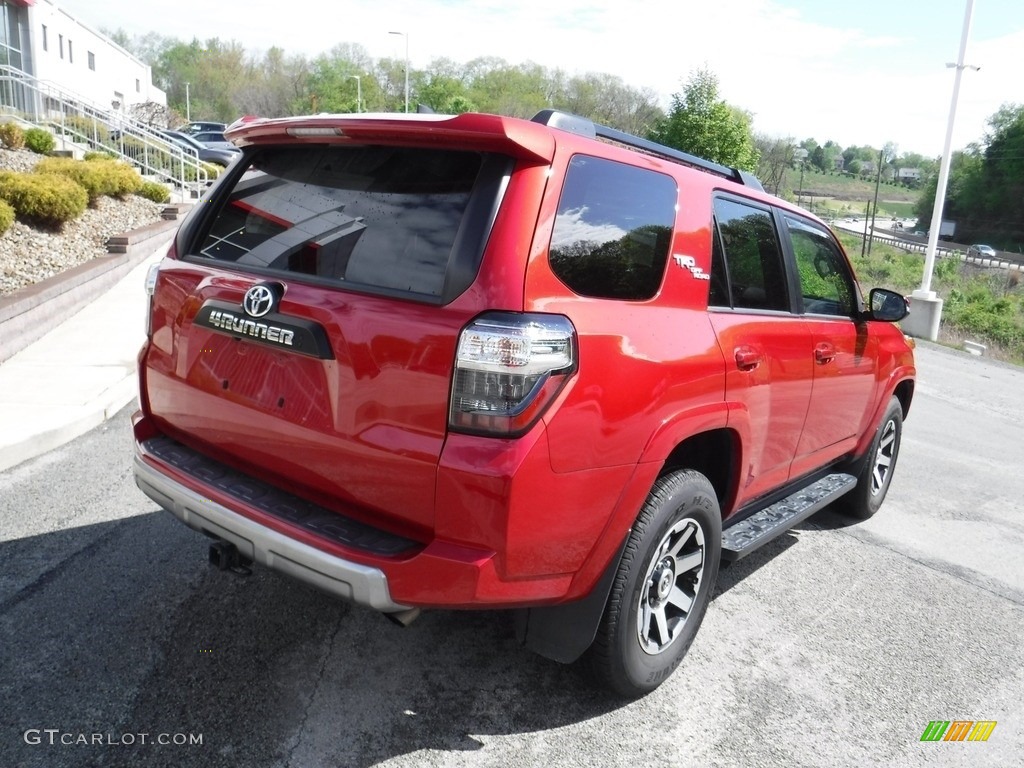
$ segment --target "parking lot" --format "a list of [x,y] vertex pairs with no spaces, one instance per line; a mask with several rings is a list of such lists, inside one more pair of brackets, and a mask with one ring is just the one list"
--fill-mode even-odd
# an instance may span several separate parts
[[[626,704],[590,686],[583,671],[540,660],[516,645],[509,618],[501,613],[428,612],[406,630],[264,570],[244,578],[215,572],[205,564],[207,541],[174,521],[135,489],[130,470],[129,411],[67,446],[0,475],[0,764],[15,766],[582,766],[690,765],[709,766],[1019,765],[1024,748],[1024,477],[1020,471],[1024,432],[1024,371],[926,344],[918,350],[919,383],[887,505],[872,521],[855,523],[827,510],[724,572],[702,628],[680,670],[654,694]],[[988,742],[921,743],[922,732],[932,720],[996,721]]]

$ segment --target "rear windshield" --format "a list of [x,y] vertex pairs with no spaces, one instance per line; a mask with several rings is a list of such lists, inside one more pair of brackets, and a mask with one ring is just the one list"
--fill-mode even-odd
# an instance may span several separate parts
[[[248,168],[237,177],[234,186],[191,254],[230,263],[239,268],[260,272],[284,273],[376,291],[409,293],[439,299],[443,295],[450,265],[468,239],[477,259],[488,221],[463,222],[464,218],[483,219],[496,202],[470,208],[474,188],[489,157],[475,152],[376,146],[307,146],[263,149],[250,156]],[[478,236],[459,238],[461,230]]]

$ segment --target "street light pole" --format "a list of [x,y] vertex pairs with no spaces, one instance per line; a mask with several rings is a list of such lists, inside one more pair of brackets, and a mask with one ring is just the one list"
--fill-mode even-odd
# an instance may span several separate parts
[[974,0],[967,0],[957,63],[947,63],[947,68],[955,68],[954,84],[940,169],[928,240],[922,285],[911,294],[912,315],[904,325],[904,329],[912,335],[924,337],[933,341],[937,339],[941,317],[942,301],[931,288],[931,281],[934,268],[938,238],[940,232],[951,159],[951,145],[963,69],[967,68],[978,70],[977,66],[965,65],[964,61],[972,22]]
[[393,31],[388,34],[403,36],[405,39],[405,82],[404,91],[405,113],[409,113],[409,34],[405,32],[397,32]]
[[360,76],[349,76],[349,79],[355,79],[357,82],[357,113],[362,113],[361,104],[362,101],[361,96],[361,80]]

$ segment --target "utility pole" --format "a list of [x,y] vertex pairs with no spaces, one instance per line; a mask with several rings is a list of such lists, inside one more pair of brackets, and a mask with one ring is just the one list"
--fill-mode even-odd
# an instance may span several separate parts
[[867,245],[869,220],[872,214],[872,204],[870,200],[867,203],[865,213],[865,225],[862,246],[861,259],[865,258],[865,253]]
[[808,161],[804,159],[800,161],[800,190],[797,194],[797,205],[799,206],[804,204],[804,166]]
[[867,245],[867,255],[870,255],[873,238],[873,232],[875,224],[875,217],[877,213],[877,208],[881,173],[885,149],[880,150],[877,170],[873,209],[871,221],[870,234]]
[[392,31],[388,34],[402,36],[405,38],[405,76],[404,91],[405,113],[409,113],[409,32],[402,32]]

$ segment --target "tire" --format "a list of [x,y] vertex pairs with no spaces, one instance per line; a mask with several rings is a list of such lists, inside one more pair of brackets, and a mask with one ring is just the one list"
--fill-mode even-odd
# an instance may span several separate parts
[[589,652],[592,671],[599,682],[624,697],[637,698],[655,689],[677,668],[696,634],[708,606],[717,577],[721,553],[721,514],[715,491],[705,476],[695,471],[685,469],[660,478],[648,496],[629,535],[595,640]]
[[836,503],[842,512],[859,519],[868,519],[876,513],[884,501],[896,467],[901,442],[903,419],[902,405],[896,397],[892,397],[886,409],[858,477],[858,482],[855,488]]

